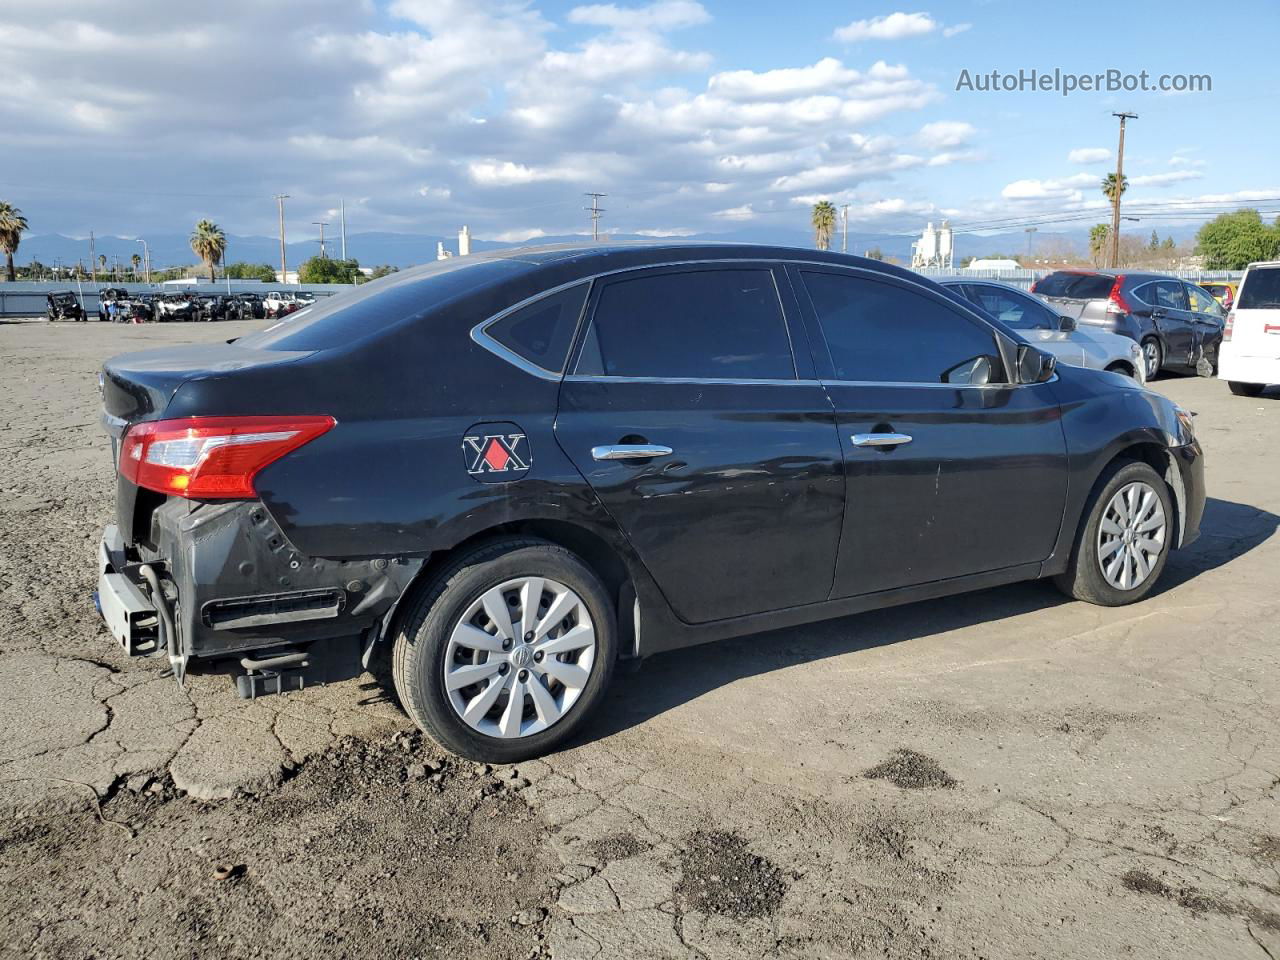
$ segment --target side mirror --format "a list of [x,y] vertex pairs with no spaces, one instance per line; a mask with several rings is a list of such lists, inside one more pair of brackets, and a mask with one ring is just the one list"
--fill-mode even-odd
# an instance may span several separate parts
[[1027,344],[1023,344],[1018,346],[1017,355],[1017,382],[1021,384],[1031,384],[1045,382],[1051,378],[1056,368],[1056,358],[1052,355],[1041,351]]
[[1075,318],[1063,315],[1059,319],[1059,329],[1063,332],[1074,332],[1077,328],[1077,322]]

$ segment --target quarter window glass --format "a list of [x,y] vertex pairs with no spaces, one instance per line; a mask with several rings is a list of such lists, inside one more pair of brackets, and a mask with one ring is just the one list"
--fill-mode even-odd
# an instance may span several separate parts
[[1149,302],[1154,306],[1167,309],[1188,310],[1188,304],[1186,294],[1182,284],[1178,281],[1158,281],[1150,285],[1149,289],[1153,292],[1153,298]]
[[[847,275],[804,272],[803,278],[829,348],[836,379],[852,381],[936,383],[979,382],[1006,382],[992,332],[959,312],[925,296],[894,285]],[[960,375],[969,370],[983,373],[986,379],[976,376],[966,380]]]
[[1053,316],[1042,306],[1030,298],[988,285],[976,284],[971,286],[972,294],[971,300],[1006,326],[1018,330],[1043,330],[1058,329]]
[[577,374],[678,379],[794,379],[796,375],[788,334],[771,270],[763,269],[725,269],[657,274],[609,283],[602,289],[576,369]]
[[491,338],[526,360],[545,370],[554,373],[562,372],[587,293],[589,284],[583,283],[556,294],[543,298],[492,323],[483,331]]

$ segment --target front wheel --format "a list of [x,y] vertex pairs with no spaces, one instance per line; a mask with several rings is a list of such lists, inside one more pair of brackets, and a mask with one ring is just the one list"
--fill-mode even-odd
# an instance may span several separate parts
[[1266,386],[1264,384],[1248,383],[1233,381],[1228,381],[1228,385],[1232,394],[1239,396],[1252,397],[1256,397],[1260,396]]
[[1127,461],[1111,465],[1091,498],[1074,546],[1068,570],[1055,578],[1055,584],[1070,597],[1105,606],[1119,606],[1142,600],[1153,588],[1165,566],[1174,535],[1175,514],[1167,484],[1151,466],[1143,462]]
[[478,549],[441,571],[419,595],[396,638],[392,655],[392,673],[397,694],[413,721],[445,748],[474,760],[508,764],[548,753],[570,737],[598,704],[609,682],[617,652],[617,630],[613,604],[599,578],[570,551],[539,540],[503,540]]

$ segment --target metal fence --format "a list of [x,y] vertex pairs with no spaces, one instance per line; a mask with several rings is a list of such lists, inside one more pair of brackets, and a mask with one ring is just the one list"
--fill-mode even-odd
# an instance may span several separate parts
[[192,293],[211,295],[233,293],[252,293],[265,294],[272,291],[305,292],[320,297],[327,297],[351,288],[351,284],[268,284],[257,281],[232,281],[228,287],[227,282],[182,284],[100,283],[95,286],[82,282],[28,282],[0,283],[0,317],[36,317],[45,315],[48,293],[71,291],[76,294],[88,316],[95,316],[99,308],[99,289],[124,289],[133,294]]

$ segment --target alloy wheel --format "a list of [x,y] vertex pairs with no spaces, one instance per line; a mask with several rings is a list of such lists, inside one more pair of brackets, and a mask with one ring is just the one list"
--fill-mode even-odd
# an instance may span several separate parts
[[1149,381],[1158,375],[1160,371],[1160,348],[1158,342],[1152,338],[1143,343],[1142,347],[1146,366],[1146,377]]
[[587,686],[596,659],[597,643],[594,624],[587,606],[572,589],[554,580],[533,576],[510,580],[489,589],[471,603],[453,626],[445,653],[444,686],[453,709],[467,725],[486,736],[508,739],[526,737],[547,729],[568,714]]
[[1103,576],[1112,587],[1124,591],[1135,589],[1147,580],[1164,550],[1167,537],[1167,520],[1162,502],[1156,491],[1148,483],[1137,481],[1125,485],[1113,495],[1108,503],[1099,526],[1097,545],[1097,557]]

